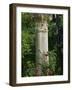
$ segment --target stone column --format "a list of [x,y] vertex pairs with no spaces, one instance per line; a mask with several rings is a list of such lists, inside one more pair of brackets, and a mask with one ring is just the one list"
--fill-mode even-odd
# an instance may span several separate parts
[[36,71],[37,69],[36,75],[40,76],[42,73],[42,69],[41,65],[44,63],[49,63],[48,54],[48,25],[46,20],[39,22],[36,23]]

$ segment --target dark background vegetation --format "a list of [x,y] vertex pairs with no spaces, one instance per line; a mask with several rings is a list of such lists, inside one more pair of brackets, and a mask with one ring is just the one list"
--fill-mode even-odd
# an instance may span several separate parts
[[[22,13],[21,16],[22,16],[21,19],[22,22],[21,23],[22,27],[21,25],[22,29],[21,38],[22,48],[21,46],[22,53],[21,51],[22,55],[22,71],[21,73],[22,77],[27,76],[35,76],[36,61],[35,52],[35,44],[36,34],[35,27],[34,14],[28,13]],[[63,73],[63,15],[48,15],[53,18],[51,19],[53,20],[49,20],[49,16],[47,19],[48,19],[48,41],[49,57],[49,67],[52,72],[53,70],[53,75],[62,75]],[[43,67],[44,71],[43,69],[43,75],[45,75],[45,67],[47,66],[43,66],[44,68]]]

